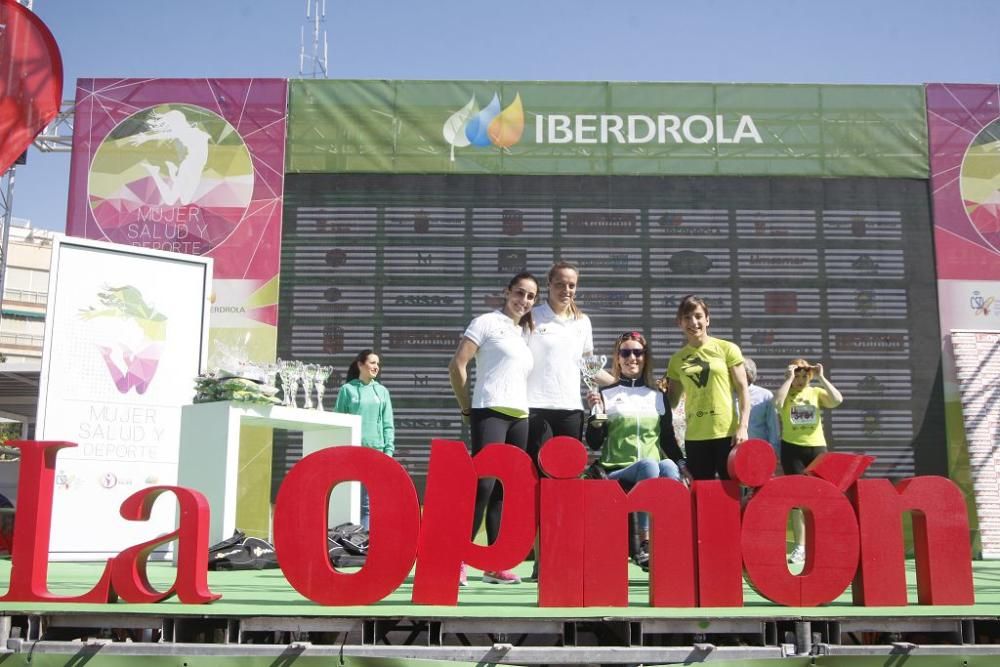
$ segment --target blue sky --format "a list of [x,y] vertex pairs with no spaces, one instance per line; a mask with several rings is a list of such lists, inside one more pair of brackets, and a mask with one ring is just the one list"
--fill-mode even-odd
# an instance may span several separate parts
[[[522,80],[583,80],[910,84],[934,82],[1000,83],[1000,0],[838,0],[678,1],[670,0],[502,0],[486,3],[451,0],[328,0],[326,21],[331,78]],[[61,48],[65,72],[64,99],[73,99],[77,77],[298,77],[300,31],[305,22],[306,0],[173,0],[169,3],[127,0],[34,0],[34,10],[48,24]],[[32,148],[27,165],[17,169],[12,213],[38,227],[64,230],[69,167],[67,154],[42,154]]]

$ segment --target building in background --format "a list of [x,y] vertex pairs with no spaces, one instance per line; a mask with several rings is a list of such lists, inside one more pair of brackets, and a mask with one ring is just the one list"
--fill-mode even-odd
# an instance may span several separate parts
[[[32,227],[29,220],[12,217],[9,237],[7,263],[3,289],[2,310],[0,314],[0,384],[0,440],[15,436],[30,437],[33,432],[37,409],[38,392],[44,337],[50,262],[53,242],[60,233]],[[4,476],[0,474],[0,490]]]

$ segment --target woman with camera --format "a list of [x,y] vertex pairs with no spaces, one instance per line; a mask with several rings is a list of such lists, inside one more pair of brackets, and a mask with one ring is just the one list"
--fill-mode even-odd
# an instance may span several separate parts
[[[780,453],[782,469],[785,475],[800,474],[821,454],[827,451],[820,410],[836,408],[844,401],[841,392],[825,377],[823,364],[811,364],[806,360],[799,358],[792,361],[786,370],[784,382],[775,393],[774,402],[781,418],[782,432]],[[800,563],[804,561],[804,520],[801,511],[795,511],[793,521],[793,529],[796,545],[788,559],[788,563]],[[815,378],[820,386],[812,386],[811,382]]]

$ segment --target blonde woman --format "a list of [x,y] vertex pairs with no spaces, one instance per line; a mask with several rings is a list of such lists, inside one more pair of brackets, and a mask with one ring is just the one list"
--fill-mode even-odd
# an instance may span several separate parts
[[[780,414],[782,429],[782,435],[780,452],[782,468],[785,475],[802,474],[812,461],[827,450],[822,423],[822,409],[834,409],[844,401],[841,392],[825,377],[823,364],[811,364],[804,359],[799,358],[792,361],[787,368],[784,381],[775,394],[774,403]],[[793,514],[793,530],[796,544],[788,559],[789,563],[800,563],[804,561],[804,519],[800,510]],[[817,380],[819,386],[811,386],[812,379]]]

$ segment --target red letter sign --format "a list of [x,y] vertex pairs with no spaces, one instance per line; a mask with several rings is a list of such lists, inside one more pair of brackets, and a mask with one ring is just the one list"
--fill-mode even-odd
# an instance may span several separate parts
[[[327,448],[309,455],[297,463],[286,476],[278,494],[274,512],[274,538],[276,555],[284,575],[295,589],[309,599],[324,605],[361,605],[375,603],[393,591],[406,579],[415,559],[420,520],[417,494],[406,471],[393,459],[370,448],[346,446]],[[328,552],[328,506],[331,490],[337,483],[358,481],[364,484],[369,494],[371,513],[371,526],[366,563],[358,572],[350,574],[339,573],[330,562]]]

